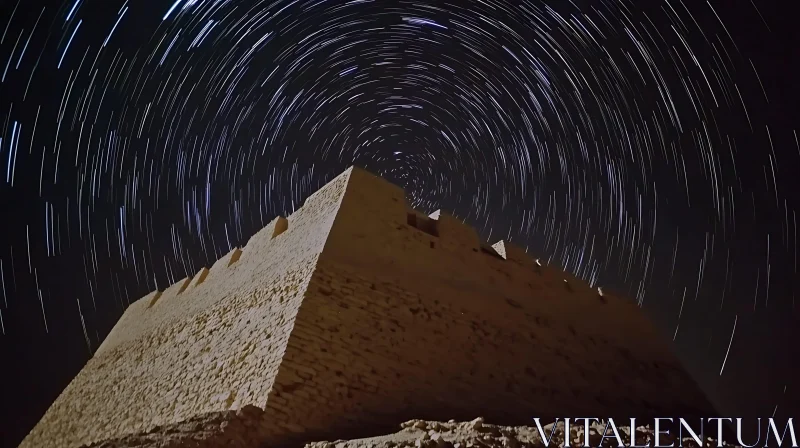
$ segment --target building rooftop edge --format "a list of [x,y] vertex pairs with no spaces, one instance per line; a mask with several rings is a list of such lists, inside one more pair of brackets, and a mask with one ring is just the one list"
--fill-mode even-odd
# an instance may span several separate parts
[[[202,267],[196,273],[186,277],[163,289],[157,289],[130,303],[126,311],[133,305],[150,297],[152,302],[148,308],[156,304],[165,292],[177,290],[176,294],[180,294],[193,288],[200,287],[210,273],[220,268],[225,269],[236,263],[248,247],[256,234],[272,226],[275,228],[273,238],[286,230],[291,217],[297,215],[306,205],[312,197],[340,178],[353,172],[359,172],[396,186],[397,185],[359,166],[352,165],[307,197],[303,205],[287,216],[277,215],[266,225],[253,234],[244,246],[236,246],[209,267]],[[493,242],[480,241],[479,250],[525,267],[537,272],[550,265],[542,264],[541,259],[532,255],[519,245],[504,239]],[[452,215],[440,209],[428,214],[415,209],[406,203],[407,210],[421,216],[427,216],[430,220],[438,221],[445,215],[449,221],[457,221],[465,228],[477,233],[475,228]],[[602,291],[597,287],[599,296],[608,296],[617,294]],[[556,268],[568,276],[576,277],[569,272]]]

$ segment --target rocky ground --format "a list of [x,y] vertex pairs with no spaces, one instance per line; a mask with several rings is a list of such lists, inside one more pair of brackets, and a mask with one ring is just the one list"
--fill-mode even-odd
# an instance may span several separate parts
[[[548,447],[535,426],[501,426],[485,423],[481,417],[469,422],[411,420],[400,425],[401,430],[393,434],[361,439],[314,442],[306,444],[305,448],[541,448]],[[240,410],[206,415],[180,424],[154,428],[148,432],[93,444],[83,448],[232,448],[260,448],[268,423],[261,418],[264,411],[254,406],[247,406]],[[618,447],[616,438],[602,438],[606,424],[597,422],[589,428],[589,447]],[[542,427],[546,437],[551,437],[549,447],[565,447],[564,421],[555,425],[551,424]],[[654,445],[654,431],[647,425],[635,429],[636,446],[643,447]],[[586,438],[583,425],[570,425],[569,447],[584,447]],[[663,435],[660,440],[660,446],[700,448],[692,438],[685,437],[680,444],[675,436]],[[626,447],[630,445],[631,435],[629,427],[617,426],[621,438]],[[705,447],[717,447],[717,442],[708,437]],[[725,443],[724,447],[736,446]]]
[[[515,427],[501,426],[484,423],[483,419],[478,418],[470,422],[441,422],[414,420],[403,423],[399,432],[383,436],[346,441],[342,440],[310,443],[304,448],[535,448],[548,446],[539,435],[538,429],[534,426],[519,426]],[[606,427],[605,423],[595,423],[589,430],[589,447],[617,447],[619,442],[614,438],[601,439]],[[557,424],[553,433],[553,424],[545,425],[543,429],[546,437],[552,436],[549,447],[564,447],[564,421]],[[636,446],[654,445],[654,432],[648,425],[635,429]],[[586,441],[583,424],[579,426],[570,425],[569,447],[583,447]],[[691,438],[684,438],[680,445],[676,438],[664,435],[659,440],[660,446],[676,446],[699,448],[698,444]],[[618,426],[619,434],[624,444],[629,446],[631,438],[629,427]],[[705,447],[717,447],[717,442],[708,437]],[[732,447],[736,445],[725,444],[724,447]]]

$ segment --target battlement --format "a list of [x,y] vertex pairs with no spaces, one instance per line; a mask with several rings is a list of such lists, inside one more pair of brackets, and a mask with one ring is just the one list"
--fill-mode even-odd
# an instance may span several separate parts
[[[276,217],[240,248],[234,248],[211,266],[131,304],[84,369],[64,391],[21,446],[80,446],[253,405],[265,411],[257,442],[276,446],[385,427],[412,417],[468,419],[480,414],[499,423],[527,422],[530,415],[553,416],[572,414],[655,416],[665,414],[706,415],[711,407],[653,328],[632,303],[594,289],[574,276],[542,263],[511,242],[482,243],[475,229],[441,210],[427,215],[409,207],[402,189],[359,168],[350,168],[306,199],[304,205],[287,217]],[[623,388],[631,393],[621,400],[617,391]]]
[[[503,263],[508,262],[541,278],[547,278],[552,282],[557,277],[565,292],[574,293],[575,297],[594,295],[602,303],[607,304],[609,295],[603,298],[586,283],[565,272],[546,266],[523,249],[503,239],[492,244],[481,241],[476,229],[451,215],[438,209],[429,215],[410,207],[401,188],[357,168],[350,168],[348,172],[354,171],[363,178],[361,182],[381,185],[381,200],[376,202],[382,209],[384,218],[390,217],[393,224],[403,225],[414,234],[413,243],[433,249],[439,249],[452,252],[472,252],[492,258],[483,260],[499,270],[506,269]],[[131,307],[131,318],[140,319],[142,324],[136,333],[153,329],[154,325],[163,321],[164,307],[183,308],[183,301],[178,301],[177,296],[200,287],[213,288],[210,284],[231,274],[227,272],[242,257],[257,257],[264,261],[279,261],[280,257],[272,255],[272,241],[292,228],[304,228],[301,220],[315,216],[313,212],[318,197],[323,197],[327,186],[309,196],[303,206],[287,217],[278,216],[248,240],[243,248],[234,248],[209,268],[203,267],[193,278],[184,278],[164,289],[154,291],[141,299],[149,304],[145,307]],[[95,355],[102,352],[113,344],[105,344]]]

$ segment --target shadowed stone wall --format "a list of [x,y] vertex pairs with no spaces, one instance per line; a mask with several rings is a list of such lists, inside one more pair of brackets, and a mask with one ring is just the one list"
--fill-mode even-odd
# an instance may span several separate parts
[[20,447],[71,447],[148,431],[157,426],[171,425],[197,417],[252,405],[263,408],[279,366],[302,299],[336,213],[349,175],[347,171],[310,197],[303,208],[288,218],[277,218],[251,238],[243,249],[234,249],[206,272],[202,270],[191,279],[182,280],[160,292],[154,292],[131,304],[94,356],[62,393],[23,442]]
[[706,416],[715,414],[710,404],[636,304],[605,294],[559,269],[543,266],[512,244],[502,241],[491,246],[481,243],[475,230],[443,212],[434,212],[429,220],[407,207],[402,189],[363,171],[353,171],[338,214],[303,301],[277,377],[267,403],[267,413],[292,424],[290,430],[277,432],[270,440],[275,443],[340,438],[393,428],[398,422],[413,418],[471,419],[480,414],[490,421],[508,424],[529,424],[532,417],[597,416],[605,417]]
[[[475,230],[443,212],[426,216],[407,207],[402,189],[364,171],[352,168],[308,198],[304,206],[286,219],[280,217],[211,267],[132,304],[90,361],[25,440],[22,447],[71,446],[115,440],[110,446],[136,446],[181,434],[181,438],[234,441],[234,446],[283,446],[299,442],[366,435],[390,429],[406,419],[471,419],[479,414],[496,423],[527,424],[532,417],[636,417],[713,415],[713,409],[636,305],[598,291],[570,275],[540,264],[518,247],[502,241],[491,246],[480,241]],[[235,410],[261,408],[240,418]]]

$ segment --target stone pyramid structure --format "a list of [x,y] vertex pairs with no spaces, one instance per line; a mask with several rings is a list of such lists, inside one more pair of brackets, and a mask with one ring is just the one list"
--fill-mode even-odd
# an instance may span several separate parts
[[359,168],[350,168],[311,196],[293,215],[277,219],[207,269],[132,303],[89,362],[61,394],[20,446],[25,447],[135,446],[296,446],[308,441],[368,435],[394,429],[398,423],[412,418],[468,420],[480,415],[495,424],[530,424],[532,417],[596,416],[601,417],[712,416],[713,408],[658,333],[634,303],[596,290],[573,276],[541,263],[510,243],[482,244],[475,230],[446,213],[422,214],[409,207],[402,189]]

